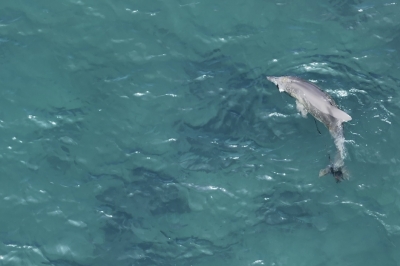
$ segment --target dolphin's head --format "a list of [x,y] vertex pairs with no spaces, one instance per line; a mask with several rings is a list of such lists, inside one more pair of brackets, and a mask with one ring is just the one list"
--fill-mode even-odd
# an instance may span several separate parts
[[270,81],[274,83],[274,84],[278,86],[278,83],[279,77],[269,76],[265,77]]
[[283,77],[267,76],[266,78],[270,81],[276,85],[280,92],[281,92],[285,91],[282,81],[283,81],[282,79]]

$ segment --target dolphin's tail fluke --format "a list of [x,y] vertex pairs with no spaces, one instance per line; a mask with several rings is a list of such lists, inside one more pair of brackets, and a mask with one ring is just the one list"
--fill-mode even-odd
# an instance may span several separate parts
[[330,163],[326,168],[320,170],[319,174],[319,178],[328,174],[332,174],[334,177],[337,183],[341,182],[343,180],[348,180],[349,178],[349,174],[345,167],[344,168],[343,158],[340,157],[340,153],[337,153],[333,161],[331,159],[329,155],[329,159]]

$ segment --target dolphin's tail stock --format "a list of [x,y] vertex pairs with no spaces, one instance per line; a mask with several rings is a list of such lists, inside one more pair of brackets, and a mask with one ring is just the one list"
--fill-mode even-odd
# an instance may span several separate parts
[[343,132],[343,126],[342,124],[339,120],[336,125],[334,125],[329,129],[332,136],[334,140],[335,145],[337,149],[337,154],[335,157],[333,164],[336,168],[342,167],[344,164],[344,160],[347,155],[345,147],[345,140]]
[[344,168],[344,160],[347,155],[346,150],[344,145],[345,141],[342,124],[340,122],[334,127],[329,129],[331,134],[334,139],[334,142],[337,149],[336,154],[332,162],[329,154],[329,158],[330,164],[324,169],[320,170],[319,177],[321,177],[329,173],[333,175],[337,183],[343,180],[349,180],[349,175],[348,171]]

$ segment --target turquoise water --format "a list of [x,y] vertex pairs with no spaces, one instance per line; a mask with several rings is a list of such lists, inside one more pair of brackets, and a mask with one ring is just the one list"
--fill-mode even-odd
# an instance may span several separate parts
[[[0,143],[1,174],[0,195],[0,265],[190,265],[400,265],[400,161],[399,157],[400,69],[400,2],[375,0],[285,1],[199,0],[165,1],[91,0],[39,1],[1,1],[0,6],[0,76],[1,80]],[[326,128],[319,123],[320,136],[311,117],[303,118],[297,112],[294,100],[265,79],[267,75],[294,75],[314,82],[331,94],[341,108],[354,118],[345,125],[347,156],[345,163],[351,179],[337,184],[332,176],[318,178],[318,171],[329,163],[328,154],[334,154],[335,146]]]

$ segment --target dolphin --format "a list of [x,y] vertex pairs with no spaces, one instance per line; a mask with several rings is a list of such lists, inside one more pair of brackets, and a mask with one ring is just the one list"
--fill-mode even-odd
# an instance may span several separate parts
[[342,123],[352,120],[351,116],[339,109],[337,105],[331,96],[312,83],[303,80],[297,77],[289,76],[276,77],[272,76],[267,76],[267,79],[275,84],[278,88],[280,92],[285,92],[296,99],[296,105],[297,109],[305,118],[308,112],[327,127],[335,142],[335,145],[338,150],[338,156],[336,156],[334,162],[330,164],[327,168],[320,171],[320,176],[330,173],[336,178],[337,182],[340,182],[344,177],[343,161],[346,155],[345,152],[344,143],[343,128]]

